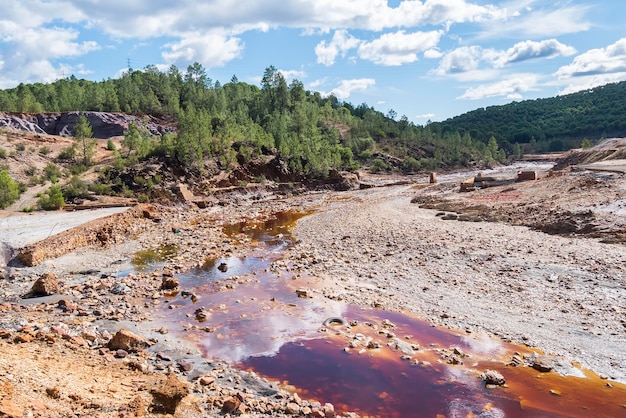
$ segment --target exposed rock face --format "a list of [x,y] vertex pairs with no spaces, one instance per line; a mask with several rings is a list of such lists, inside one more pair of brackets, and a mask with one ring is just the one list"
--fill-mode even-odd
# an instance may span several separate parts
[[25,266],[34,266],[46,259],[58,257],[85,246],[91,245],[104,246],[122,241],[141,230],[143,226],[139,220],[143,219],[146,214],[154,210],[151,205],[140,205],[128,211],[90,222],[79,227],[68,230],[23,248],[18,254],[19,259]]
[[23,114],[14,114],[0,113],[0,127],[6,127],[18,130],[37,133],[64,136],[74,136],[74,126],[81,114],[85,115],[92,128],[93,137],[103,139],[118,136],[122,136],[132,122],[143,125],[154,135],[159,135],[166,132],[174,132],[173,128],[148,117],[140,118],[135,116],[119,113],[95,112],[65,112],[61,113]]

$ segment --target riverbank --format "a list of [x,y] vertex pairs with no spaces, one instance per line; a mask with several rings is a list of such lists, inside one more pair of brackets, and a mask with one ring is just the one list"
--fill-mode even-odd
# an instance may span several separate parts
[[[320,192],[260,201],[241,196],[206,209],[154,207],[151,216],[141,218],[137,231],[110,245],[79,248],[69,254],[29,267],[11,264],[2,280],[1,358],[27,358],[31,367],[11,368],[11,362],[0,363],[0,373],[6,388],[0,397],[25,413],[36,410],[25,394],[35,392],[47,415],[56,417],[73,408],[97,416],[150,410],[154,397],[149,393],[166,384],[162,378],[168,371],[194,382],[176,416],[204,416],[224,411],[224,405],[244,403],[250,416],[289,416],[296,408],[324,413],[324,399],[318,404],[304,401],[276,385],[217,360],[206,361],[196,344],[182,343],[165,329],[148,325],[158,307],[168,300],[165,280],[221,257],[246,257],[259,245],[251,235],[237,234],[239,223],[262,228],[279,213],[307,213],[293,228],[295,245],[268,269],[275,272],[285,269],[311,283],[304,290],[314,297],[418,315],[435,324],[474,333],[485,332],[502,339],[534,347],[552,355],[558,371],[574,373],[573,361],[614,382],[626,382],[626,358],[622,348],[626,343],[626,256],[623,244],[604,242],[603,232],[615,238],[623,226],[622,205],[626,196],[623,175],[565,171],[557,176],[543,176],[540,180],[458,194],[458,182],[469,173],[440,177],[440,183],[431,185],[413,178],[392,185],[342,193]],[[107,348],[108,340],[123,326],[153,342],[150,351],[124,354]],[[99,368],[99,385],[62,375],[69,366],[62,361],[68,351]],[[23,299],[36,280],[48,271],[57,275],[59,292],[42,298]],[[572,219],[594,225],[569,231],[555,227],[556,235],[542,232],[541,225],[567,223]],[[140,253],[156,262],[154,268],[139,272],[131,261]],[[223,285],[223,291],[233,292],[251,276],[238,277]],[[501,221],[466,222],[452,208],[477,221],[477,201],[483,218]],[[382,176],[368,181],[381,186],[399,182]],[[56,387],[66,388],[57,399],[46,393]],[[84,399],[101,406],[108,399],[108,409],[92,408]],[[71,230],[75,235],[94,228],[81,227]],[[85,379],[86,370],[74,370]],[[582,220],[573,215],[589,212]]]

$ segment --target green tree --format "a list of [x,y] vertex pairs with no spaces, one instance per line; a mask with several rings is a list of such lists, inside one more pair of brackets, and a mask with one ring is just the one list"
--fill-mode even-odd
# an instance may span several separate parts
[[18,183],[11,178],[9,174],[5,169],[0,172],[0,208],[3,209],[7,207],[13,203],[19,198],[20,192],[20,188]]
[[140,159],[146,156],[150,150],[150,140],[151,136],[149,130],[144,126],[140,126],[134,122],[130,122],[128,129],[124,134],[124,138],[121,142],[122,146],[127,150],[126,158],[130,157],[133,150],[137,159]]
[[584,138],[581,143],[581,147],[584,149],[588,149],[592,147],[593,147],[593,143],[587,138]]
[[57,210],[61,208],[65,205],[65,201],[60,187],[59,185],[52,185],[45,194],[40,197],[37,202],[38,207],[44,210]]
[[92,128],[87,119],[82,113],[78,118],[77,122],[74,127],[74,138],[81,149],[81,156],[85,167],[89,166],[94,155],[97,142],[92,137],[93,135]]

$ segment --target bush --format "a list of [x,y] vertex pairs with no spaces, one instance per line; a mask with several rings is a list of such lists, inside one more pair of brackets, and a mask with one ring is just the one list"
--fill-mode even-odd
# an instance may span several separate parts
[[45,156],[46,155],[48,155],[51,151],[51,149],[49,147],[45,146],[39,149],[39,153]]
[[18,152],[22,152],[26,149],[26,145],[24,143],[21,143],[17,144],[16,148]]
[[115,151],[116,149],[116,147],[112,139],[108,139],[106,147],[107,150],[111,151]]
[[46,178],[54,183],[56,183],[52,180],[55,178],[58,180],[62,176],[62,172],[60,168],[56,165],[52,163],[48,163],[44,169],[43,169]]
[[3,170],[0,173],[0,208],[3,209],[7,207],[13,203],[19,198],[20,192],[20,186],[17,182],[12,179],[7,171]]
[[7,155],[7,151],[5,149],[1,148],[0,149],[0,159],[6,159]]
[[57,159],[62,160],[72,160],[75,158],[76,154],[76,145],[74,144],[72,145],[67,147],[61,150],[62,151],[58,154]]
[[52,185],[48,190],[45,195],[41,196],[37,202],[38,207],[44,210],[57,210],[65,206],[65,202],[60,186],[56,185]]
[[87,183],[83,181],[77,176],[73,176],[63,189],[63,196],[67,201],[71,201],[75,199],[85,199],[90,197],[89,190]]
[[391,168],[386,162],[379,158],[378,158],[373,161],[372,167],[372,171],[375,172],[379,172],[384,170],[387,171],[391,169]]

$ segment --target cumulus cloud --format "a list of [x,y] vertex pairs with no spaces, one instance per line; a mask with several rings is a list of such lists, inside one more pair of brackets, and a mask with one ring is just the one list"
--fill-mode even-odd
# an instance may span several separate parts
[[604,48],[600,48],[592,49],[575,57],[571,64],[560,67],[555,73],[558,80],[567,85],[561,90],[560,94],[567,94],[582,90],[589,89],[604,84],[626,80],[626,38],[622,38],[614,43]]
[[433,72],[437,75],[442,76],[450,74],[469,72],[477,69],[482,58],[483,50],[478,46],[464,46],[445,54],[441,60],[438,68]]
[[441,60],[438,68],[431,73],[440,76],[454,76],[459,79],[461,74],[466,74],[465,78],[471,73],[475,75],[482,73],[485,69],[479,67],[488,67],[496,69],[502,68],[510,64],[541,58],[548,59],[563,56],[573,55],[576,51],[573,47],[563,44],[555,39],[550,39],[541,41],[522,41],[505,51],[501,51],[489,48],[485,49],[477,45],[460,47],[445,54]]
[[508,64],[539,58],[554,58],[558,56],[569,56],[575,54],[576,50],[574,47],[563,44],[555,39],[549,39],[538,42],[529,40],[515,44],[513,47],[502,53],[494,60],[494,67],[501,68]]
[[280,72],[286,80],[289,80],[306,78],[307,75],[305,71],[299,70],[290,70],[278,69],[278,72]]
[[225,33],[217,30],[206,33],[187,33],[184,38],[178,42],[169,43],[164,45],[165,50],[162,54],[163,59],[169,63],[180,63],[199,62],[210,68],[213,67],[220,67],[240,56],[244,46],[242,40],[236,37],[232,37]]
[[350,97],[351,94],[356,91],[362,91],[366,90],[371,86],[375,85],[375,80],[371,78],[362,78],[360,79],[342,80],[339,86],[333,89],[329,94],[336,96],[339,99],[344,100]]
[[444,54],[439,50],[436,48],[432,48],[427,50],[424,52],[424,57],[430,59],[437,59],[441,58]]
[[458,98],[462,99],[477,100],[492,97],[505,97],[512,100],[518,100],[523,98],[522,94],[531,90],[535,87],[538,81],[538,76],[534,74],[520,74],[498,82],[491,84],[482,85],[475,88],[467,89],[463,95]]
[[389,66],[396,66],[417,61],[418,59],[417,54],[435,47],[443,34],[443,31],[405,33],[403,30],[398,32],[385,34],[373,41],[362,43],[358,49],[359,58],[371,61],[377,64]]
[[556,74],[558,78],[565,78],[614,73],[622,73],[626,72],[626,38],[622,38],[613,44],[603,48],[592,49],[576,57],[571,64],[559,68]]
[[328,45],[325,40],[321,42],[315,47],[315,51],[317,58],[317,62],[324,65],[329,66],[333,65],[337,56],[340,55],[344,58],[348,50],[356,48],[361,41],[351,35],[345,30],[336,30],[332,39]]

